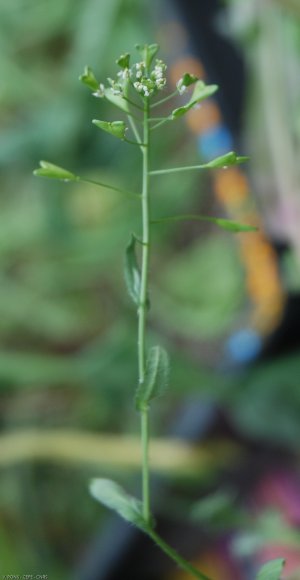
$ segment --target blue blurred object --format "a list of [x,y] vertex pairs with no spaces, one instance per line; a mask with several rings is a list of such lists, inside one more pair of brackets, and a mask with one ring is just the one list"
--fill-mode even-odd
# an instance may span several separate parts
[[223,125],[219,125],[211,128],[204,133],[199,136],[197,140],[198,151],[203,158],[208,161],[215,157],[219,156],[226,153],[234,148],[234,142],[231,134],[229,130]]
[[255,360],[261,352],[263,346],[263,342],[261,337],[258,333],[251,329],[242,329],[231,335],[225,345],[225,354],[230,358],[232,363],[241,364],[249,363]]

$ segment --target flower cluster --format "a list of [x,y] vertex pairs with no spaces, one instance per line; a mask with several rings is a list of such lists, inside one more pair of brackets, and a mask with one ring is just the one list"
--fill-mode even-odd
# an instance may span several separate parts
[[[144,97],[149,97],[165,87],[166,83],[166,79],[165,75],[167,67],[165,63],[161,60],[157,59],[152,70],[148,73],[145,61],[138,62],[130,68],[129,66],[129,60],[128,58],[126,64],[122,66],[122,70],[117,73],[117,79],[115,80],[108,77],[109,89],[113,95],[122,97],[125,93],[125,88],[131,80],[132,85],[136,91]],[[105,86],[101,83],[96,91],[93,92],[93,95],[100,98],[105,96]],[[127,55],[123,55],[121,58],[125,59]]]
[[165,72],[167,67],[165,63],[161,60],[156,60],[156,62],[153,70],[151,71],[150,76],[147,76],[146,71],[146,66],[144,61],[135,64],[135,75],[136,79],[133,83],[134,88],[142,95],[148,97],[154,94],[156,91],[161,90],[165,87],[166,83]]

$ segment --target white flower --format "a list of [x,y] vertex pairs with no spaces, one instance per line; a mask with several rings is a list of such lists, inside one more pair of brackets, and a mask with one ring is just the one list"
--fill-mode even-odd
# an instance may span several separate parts
[[185,84],[183,84],[183,78],[179,79],[179,80],[176,85],[177,87],[177,89],[180,95],[181,95],[185,92],[187,88]]
[[98,98],[103,98],[105,95],[105,88],[103,84],[101,82],[98,89],[98,90],[92,93],[92,95]]

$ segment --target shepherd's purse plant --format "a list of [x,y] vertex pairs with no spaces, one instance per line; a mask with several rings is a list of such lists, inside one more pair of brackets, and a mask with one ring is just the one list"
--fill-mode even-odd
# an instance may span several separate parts
[[[141,155],[141,171],[142,185],[141,192],[128,191],[103,183],[81,177],[66,169],[45,161],[40,161],[40,167],[34,171],[34,175],[66,181],[86,182],[120,192],[124,195],[135,198],[140,202],[141,214],[141,231],[137,234],[131,232],[125,252],[125,279],[128,292],[137,310],[137,351],[138,383],[135,395],[135,405],[140,417],[142,460],[142,501],[130,496],[114,481],[101,478],[93,479],[89,487],[93,497],[147,534],[176,564],[195,578],[209,580],[207,576],[182,557],[158,535],[151,509],[150,493],[149,446],[149,413],[152,400],[165,392],[168,385],[169,369],[169,357],[164,348],[158,345],[148,347],[147,334],[147,322],[150,308],[149,287],[149,263],[151,256],[151,230],[153,224],[181,220],[199,220],[212,222],[223,229],[233,232],[246,232],[256,230],[254,226],[237,223],[226,219],[194,214],[162,216],[151,216],[151,183],[164,174],[222,168],[242,163],[249,158],[230,152],[205,164],[168,168],[153,169],[150,165],[151,138],[153,133],[165,124],[175,122],[218,90],[216,84],[209,85],[188,72],[178,79],[176,90],[160,98],[159,94],[165,91],[167,83],[165,63],[156,57],[159,49],[157,44],[135,46],[140,59],[132,65],[130,53],[122,54],[115,63],[120,67],[115,79],[109,78],[107,86],[98,82],[92,70],[87,66],[79,79],[91,90],[94,97],[106,100],[121,111],[127,120],[109,121],[96,119],[92,121],[95,126],[116,138],[139,148]],[[259,573],[259,579],[279,580],[283,564],[282,559],[270,562],[265,573],[263,568]],[[185,94],[189,95],[183,104],[171,110],[167,116],[160,117],[156,113],[160,106],[175,98]],[[137,245],[141,246],[141,258],[138,260]]]

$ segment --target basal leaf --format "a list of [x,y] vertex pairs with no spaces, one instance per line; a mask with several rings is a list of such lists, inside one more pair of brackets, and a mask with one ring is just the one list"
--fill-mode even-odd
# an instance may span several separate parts
[[232,151],[220,156],[201,166],[203,168],[225,168],[243,163],[250,159],[246,156],[239,156],[234,152]]
[[53,164],[46,161],[40,161],[40,168],[34,170],[33,174],[36,176],[47,177],[47,178],[56,179],[67,181],[78,181],[80,178],[71,172],[65,169]]
[[125,268],[124,272],[125,276],[125,280],[128,292],[133,301],[137,305],[139,305],[140,297],[140,292],[141,278],[139,266],[137,261],[135,249],[136,245],[136,237],[132,234],[131,238],[126,248],[125,257]]
[[136,408],[141,411],[148,408],[150,401],[156,397],[162,395],[165,391],[168,385],[169,377],[169,358],[167,352],[161,346],[154,346],[149,351],[147,359],[145,378],[143,383],[139,385],[136,394]]
[[95,119],[91,122],[99,128],[103,130],[120,139],[124,140],[125,138],[126,126],[124,122],[122,121],[118,121],[110,122],[98,120]]
[[259,571],[257,575],[256,580],[281,580],[282,576],[281,576],[285,562],[285,560],[281,558],[279,558],[270,561],[263,565],[261,569]]
[[99,84],[91,68],[87,66],[84,68],[84,72],[79,78],[80,81],[94,91],[98,91]]
[[89,488],[92,496],[98,501],[106,507],[113,510],[126,520],[141,529],[147,531],[148,527],[142,515],[142,503],[137,499],[125,492],[125,490],[115,482],[109,479],[100,478],[96,478],[91,480]]

